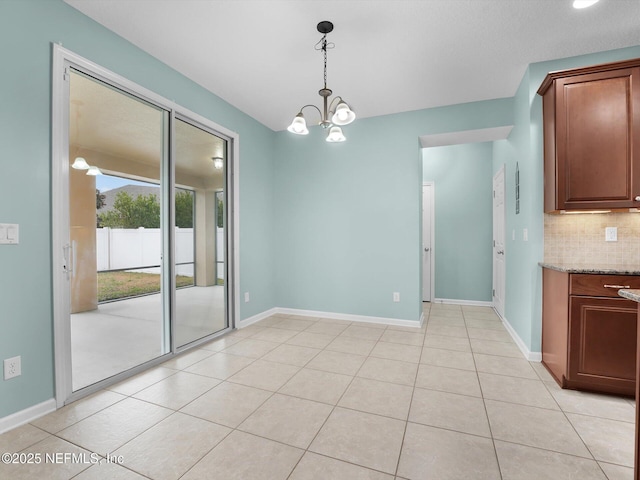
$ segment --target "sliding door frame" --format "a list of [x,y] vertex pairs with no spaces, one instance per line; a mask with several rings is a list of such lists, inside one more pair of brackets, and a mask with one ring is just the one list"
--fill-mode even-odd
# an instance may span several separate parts
[[[239,309],[239,199],[239,138],[238,134],[70,51],[57,44],[52,44],[52,121],[51,142],[52,208],[51,212],[52,232],[52,265],[55,397],[57,408],[154,366],[181,352],[225,333],[236,326]],[[69,286],[64,277],[67,267],[63,251],[69,235],[69,194],[68,190],[69,162],[69,68],[75,69],[169,112],[169,130],[168,161],[164,162],[161,178],[165,179],[163,206],[173,205],[175,196],[174,187],[175,151],[174,128],[176,117],[219,136],[227,141],[227,157],[226,184],[228,188],[226,214],[227,223],[226,236],[227,260],[226,273],[232,280],[226,288],[228,327],[177,350],[174,335],[170,335],[170,350],[167,354],[75,392],[72,391],[72,369]],[[174,228],[166,228],[163,234],[163,256],[171,259],[171,264],[163,270],[170,275],[163,275],[163,289],[169,288],[169,294],[163,297],[171,322],[169,334],[175,331],[175,258],[171,253],[175,240]],[[169,208],[170,213],[169,226],[175,223],[175,208]]]

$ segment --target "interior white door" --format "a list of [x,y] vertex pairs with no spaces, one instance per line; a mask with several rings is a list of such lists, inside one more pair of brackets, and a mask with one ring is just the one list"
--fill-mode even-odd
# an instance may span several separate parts
[[433,185],[426,183],[423,187],[423,229],[422,233],[423,243],[423,249],[422,253],[423,261],[423,292],[422,297],[424,302],[431,302],[432,293],[432,244],[431,244],[433,216]]
[[506,274],[505,271],[505,169],[503,165],[493,178],[493,306],[500,316],[504,317],[505,279]]

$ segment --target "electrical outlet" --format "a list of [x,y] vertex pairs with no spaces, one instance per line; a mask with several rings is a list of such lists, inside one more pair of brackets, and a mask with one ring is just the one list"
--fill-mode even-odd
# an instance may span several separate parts
[[244,295],[244,302],[247,303],[250,301],[250,296],[249,292],[245,292]]
[[398,292],[393,292],[393,302],[400,302],[400,293]]
[[4,360],[4,381],[21,375],[21,356],[17,356]]
[[610,242],[617,242],[617,227],[606,227],[605,230],[605,241]]
[[528,241],[528,230],[527,228],[523,228],[523,241]]

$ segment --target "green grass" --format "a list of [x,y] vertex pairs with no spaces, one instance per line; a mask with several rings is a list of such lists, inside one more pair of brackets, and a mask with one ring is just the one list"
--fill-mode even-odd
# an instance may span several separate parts
[[[152,293],[156,293],[160,291],[160,274],[154,274],[134,272],[119,271],[115,272],[98,272],[98,301],[101,302],[147,294]],[[193,277],[176,275],[176,286],[181,287],[193,285]]]

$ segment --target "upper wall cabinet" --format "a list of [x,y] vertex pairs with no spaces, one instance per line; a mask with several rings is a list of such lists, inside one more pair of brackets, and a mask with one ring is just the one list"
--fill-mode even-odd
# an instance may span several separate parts
[[640,59],[548,73],[538,91],[543,98],[544,136],[544,177],[545,181],[544,206],[545,212],[557,212],[561,210],[623,209],[640,207]]

